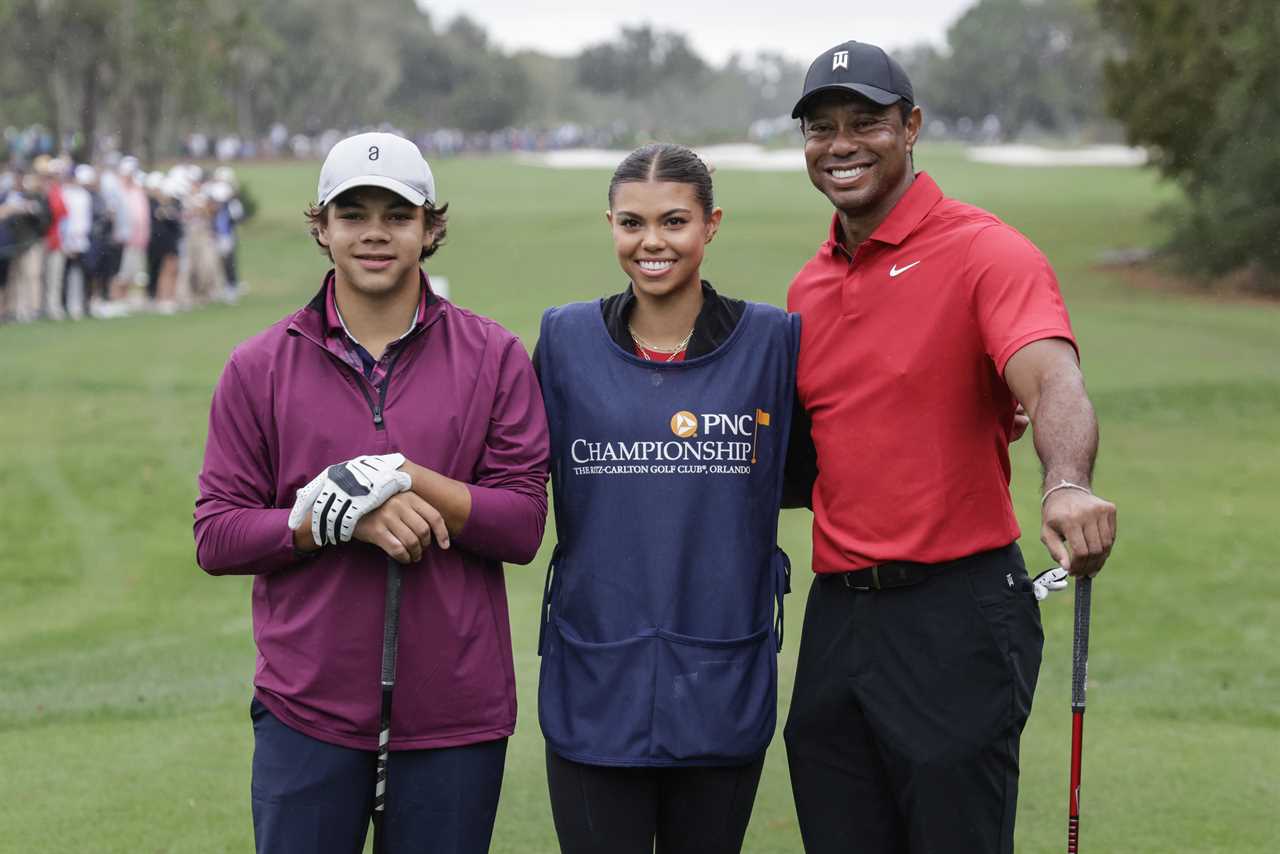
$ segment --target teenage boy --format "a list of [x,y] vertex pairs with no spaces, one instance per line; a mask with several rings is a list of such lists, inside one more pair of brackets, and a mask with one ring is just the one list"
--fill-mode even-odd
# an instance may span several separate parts
[[420,265],[444,240],[447,205],[438,205],[432,173],[414,144],[393,134],[351,136],[334,146],[321,169],[317,202],[309,211],[312,235],[334,264],[311,303],[234,349],[215,390],[194,525],[199,565],[211,574],[253,574],[254,636],[258,651],[251,711],[255,736],[251,801],[258,852],[359,852],[373,804],[378,724],[386,558],[405,562],[385,825],[389,850],[487,851],[499,793],[507,738],[516,714],[511,642],[501,562],[528,563],[539,546],[546,516],[547,431],[540,392],[528,357],[514,334],[434,295]]
[[1008,443],[1016,432],[1016,400],[1025,405],[1044,472],[1041,537],[1055,561],[1078,577],[1100,571],[1115,538],[1115,507],[1090,491],[1098,428],[1078,364],[1075,342],[1053,271],[1036,246],[992,214],[949,198],[911,160],[923,118],[905,72],[877,46],[848,41],[821,54],[811,66],[792,117],[800,118],[810,181],[835,207],[827,240],[790,285],[788,307],[803,317],[797,385],[816,447],[816,482],[812,489],[815,581],[808,601],[785,740],[805,850],[872,854],[1012,852],[1020,734],[1029,714],[1043,647],[1036,586],[1028,577],[1016,541],[1020,533],[1010,500]]

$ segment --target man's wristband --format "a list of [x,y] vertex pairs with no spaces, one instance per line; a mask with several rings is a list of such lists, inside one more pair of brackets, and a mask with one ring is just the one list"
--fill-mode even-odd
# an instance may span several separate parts
[[1088,487],[1070,482],[1064,479],[1044,492],[1041,502],[1042,508],[1050,495],[1057,491],[1064,489],[1074,489],[1082,491],[1092,495],[1092,491]]

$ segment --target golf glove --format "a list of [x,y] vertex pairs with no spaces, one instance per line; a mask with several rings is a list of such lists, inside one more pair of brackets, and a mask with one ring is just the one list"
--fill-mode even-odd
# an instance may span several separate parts
[[1034,578],[1032,584],[1035,597],[1039,601],[1043,601],[1053,592],[1065,589],[1068,585],[1068,572],[1060,567],[1054,567],[1041,573]]
[[411,489],[411,477],[398,469],[406,461],[402,453],[379,455],[368,455],[330,466],[299,491],[289,518],[289,527],[295,530],[310,513],[313,538],[318,545],[349,542],[359,521],[366,513],[377,508],[393,495]]

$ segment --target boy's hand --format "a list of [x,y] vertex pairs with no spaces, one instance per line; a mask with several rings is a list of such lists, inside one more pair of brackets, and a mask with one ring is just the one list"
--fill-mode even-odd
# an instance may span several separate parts
[[411,488],[410,475],[398,469],[404,462],[404,456],[397,453],[379,456],[362,456],[329,467],[299,491],[289,518],[290,529],[296,529],[310,513],[313,540],[320,546],[350,541],[356,525],[364,515],[382,504],[391,496]]
[[404,492],[393,496],[380,506],[364,516],[355,526],[353,538],[376,546],[399,563],[414,563],[420,560],[433,539],[444,549],[449,548],[449,535],[442,516],[434,507],[413,492]]

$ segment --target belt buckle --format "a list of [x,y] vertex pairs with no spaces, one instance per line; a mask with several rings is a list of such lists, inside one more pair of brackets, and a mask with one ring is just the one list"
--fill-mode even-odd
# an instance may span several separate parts
[[880,565],[874,565],[870,568],[872,581],[871,586],[861,585],[854,585],[849,583],[849,573],[844,574],[843,579],[845,586],[850,589],[858,591],[865,591],[878,590],[882,589],[880,584],[879,571]]

